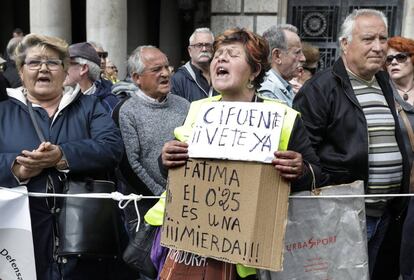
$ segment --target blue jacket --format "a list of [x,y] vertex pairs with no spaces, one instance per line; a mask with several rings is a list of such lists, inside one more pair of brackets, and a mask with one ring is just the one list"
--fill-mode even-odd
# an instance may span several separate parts
[[102,78],[94,82],[96,89],[94,93],[92,94],[95,95],[99,99],[106,110],[107,112],[111,113],[115,106],[119,101],[119,99],[112,93],[112,89],[113,83],[108,80]]
[[[89,176],[97,178],[103,174],[112,172],[122,157],[123,148],[120,132],[97,98],[93,96],[85,96],[80,92],[74,92],[71,88],[66,89],[54,119],[49,118],[47,112],[40,107],[32,105],[40,127],[46,139],[55,144],[60,145],[69,165],[69,175],[80,176]],[[11,167],[16,157],[24,150],[32,150],[37,148],[40,142],[30,118],[23,93],[22,88],[8,89],[9,99],[0,103],[0,186],[12,188],[20,184],[11,172]],[[53,259],[53,222],[54,218],[46,204],[46,198],[30,198],[30,210],[36,262],[37,279],[61,279],[62,275],[66,279],[80,279],[65,276],[72,275],[82,275],[83,279],[92,279],[86,275],[97,275],[96,279],[107,279],[104,273],[101,277],[97,276],[101,271],[93,261],[83,264],[81,259],[75,259],[65,264],[61,264],[62,268],[61,276],[57,268],[58,264]],[[63,190],[58,178],[59,172],[54,168],[47,168],[39,175],[30,179],[27,186],[29,192],[45,192],[47,177],[51,174],[57,194]]]

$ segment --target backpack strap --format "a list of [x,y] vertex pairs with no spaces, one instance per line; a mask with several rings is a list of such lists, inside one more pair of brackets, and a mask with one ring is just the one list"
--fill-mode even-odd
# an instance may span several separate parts
[[112,112],[112,118],[119,129],[119,114],[121,106],[132,96],[126,96],[124,99],[117,103]]

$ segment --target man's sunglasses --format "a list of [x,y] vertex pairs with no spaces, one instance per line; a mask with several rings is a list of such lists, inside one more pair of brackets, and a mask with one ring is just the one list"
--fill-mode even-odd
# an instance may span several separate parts
[[101,58],[107,58],[108,56],[108,52],[97,52],[98,56]]
[[389,66],[392,62],[395,58],[396,59],[398,63],[403,63],[407,61],[407,58],[411,56],[413,54],[409,53],[399,53],[395,55],[390,55],[386,57],[385,64],[387,66]]

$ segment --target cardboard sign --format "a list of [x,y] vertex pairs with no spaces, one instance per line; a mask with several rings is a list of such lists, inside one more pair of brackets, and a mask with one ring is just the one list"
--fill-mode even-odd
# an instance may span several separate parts
[[272,165],[250,162],[190,159],[184,166],[169,171],[167,199],[161,242],[163,246],[190,252],[228,262],[243,264],[247,266],[277,271],[282,270],[282,265],[285,228],[287,221],[288,198],[290,190],[289,184],[281,178]]
[[26,194],[19,193],[11,191],[6,188],[0,188],[0,279],[26,279],[35,280],[36,276],[34,252],[28,199],[26,187],[19,187],[14,189],[22,192],[26,192]]
[[188,151],[191,158],[214,158],[236,160],[256,161],[261,162],[270,163],[274,157],[273,153],[278,150],[281,130],[285,113],[285,109],[270,103],[238,102],[211,102],[203,104],[198,115],[194,126],[192,135],[188,141],[189,147]]

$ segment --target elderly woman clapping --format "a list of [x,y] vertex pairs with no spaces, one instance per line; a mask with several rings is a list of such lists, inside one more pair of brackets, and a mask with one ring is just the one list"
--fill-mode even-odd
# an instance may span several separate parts
[[[29,34],[23,38],[16,50],[16,63],[24,87],[8,90],[8,100],[0,102],[0,185],[12,188],[24,183],[30,192],[53,193],[61,193],[63,188],[61,180],[63,174],[80,178],[108,179],[107,175],[113,171],[122,156],[122,141],[118,130],[110,117],[96,98],[82,95],[81,91],[63,87],[69,60],[66,42],[57,38],[33,34]],[[96,260],[85,260],[77,257],[62,259],[56,256],[59,235],[55,213],[59,211],[61,205],[59,200],[42,198],[30,198],[30,210],[36,263],[37,279],[107,279],[107,263]],[[34,117],[45,140],[40,140],[29,113],[30,106],[32,108]]]

